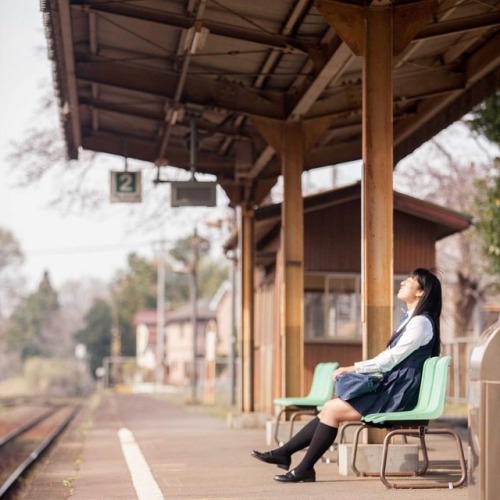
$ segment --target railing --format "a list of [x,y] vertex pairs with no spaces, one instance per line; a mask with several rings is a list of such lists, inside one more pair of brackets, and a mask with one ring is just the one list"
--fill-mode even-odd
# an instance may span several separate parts
[[478,337],[463,337],[442,341],[442,355],[450,355],[452,358],[450,381],[448,387],[447,401],[451,403],[463,404],[468,402],[468,398],[469,368],[471,352],[478,340]]

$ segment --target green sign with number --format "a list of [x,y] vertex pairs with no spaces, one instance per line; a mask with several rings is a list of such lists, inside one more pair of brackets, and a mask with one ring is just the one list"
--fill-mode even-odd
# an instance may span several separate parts
[[142,197],[141,186],[141,172],[131,172],[127,171],[117,172],[111,172],[111,202],[140,202]]

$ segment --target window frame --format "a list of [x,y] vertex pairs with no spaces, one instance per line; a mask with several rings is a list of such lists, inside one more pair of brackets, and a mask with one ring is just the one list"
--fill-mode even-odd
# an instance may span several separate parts
[[[362,340],[362,294],[361,275],[358,273],[335,273],[307,272],[304,276],[304,298],[307,293],[322,293],[322,299],[321,304],[323,317],[322,322],[322,332],[320,335],[308,336],[308,325],[312,321],[308,321],[307,310],[307,301],[304,300],[304,341],[310,343],[360,343]],[[350,336],[342,336],[334,333],[330,334],[330,321],[331,307],[326,307],[330,302],[331,295],[350,293],[345,291],[347,285],[335,287],[334,282],[338,282],[342,280],[347,281],[354,280],[352,288],[355,292],[350,292],[358,303],[355,307],[360,307],[355,321],[357,334]],[[397,293],[399,289],[399,283],[408,276],[397,272],[393,278],[393,289],[394,293],[393,310],[394,325],[403,314],[404,304],[397,299]]]

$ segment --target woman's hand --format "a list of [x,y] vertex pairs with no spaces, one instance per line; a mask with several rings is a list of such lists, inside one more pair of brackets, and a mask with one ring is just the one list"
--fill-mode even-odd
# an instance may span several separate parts
[[353,365],[354,366],[344,367],[340,367],[332,372],[332,379],[335,380],[340,375],[344,373],[350,372],[354,372],[355,370],[355,366]]

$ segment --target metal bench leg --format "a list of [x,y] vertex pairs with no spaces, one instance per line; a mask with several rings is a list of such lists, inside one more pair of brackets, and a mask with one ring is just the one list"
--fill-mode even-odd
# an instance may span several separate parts
[[286,413],[286,407],[282,409],[281,409],[276,418],[275,425],[275,431],[274,436],[275,442],[279,445],[281,445],[281,442],[279,440],[279,433],[278,435],[280,420],[281,416],[285,411]]
[[[427,432],[429,434],[443,434],[448,435],[454,438],[456,444],[459,460],[461,472],[461,476],[457,482],[451,483],[452,488],[460,487],[465,481],[467,477],[467,471],[465,458],[463,448],[462,442],[459,437],[457,433],[451,430],[447,429],[428,429]],[[450,485],[445,486],[450,488]]]
[[[358,476],[363,476],[367,474],[358,470],[355,463],[356,461],[358,447],[359,439],[360,434],[363,430],[368,428],[364,423],[360,423],[359,427],[355,431],[353,439],[353,446],[351,456],[351,470]],[[346,426],[348,425],[350,424],[346,424]]]
[[[406,489],[445,488],[455,488],[461,486],[465,481],[467,476],[465,458],[461,441],[458,435],[453,431],[446,429],[432,429],[420,428],[418,429],[399,429],[389,432],[384,441],[383,453],[381,462],[380,477],[381,481],[389,488]],[[461,472],[461,477],[456,482],[443,484],[432,481],[424,482],[418,484],[414,483],[410,484],[396,483],[392,483],[387,480],[386,473],[386,469],[388,450],[391,437],[397,434],[404,435],[420,436],[424,458],[424,465],[417,471],[417,475],[424,475],[428,470],[429,463],[425,438],[425,434],[444,434],[452,436],[455,440],[457,447]]]
[[[385,471],[387,459],[388,445],[394,435],[398,434],[405,435],[402,432],[392,431],[388,433],[384,440],[384,444],[382,452],[381,463],[381,470],[383,470],[383,474],[380,472],[361,471],[356,467],[356,462],[359,440],[359,436],[362,431],[371,427],[361,422],[357,424],[362,426],[356,430],[353,439],[353,446],[351,458],[351,470],[358,476],[380,476],[382,481],[389,487],[391,487],[385,477]],[[393,473],[390,475],[413,476],[424,473],[427,468],[428,464],[427,450],[425,444],[425,440],[423,436],[421,439],[424,459],[423,462],[424,464],[422,468],[415,472],[401,472]],[[417,430],[410,431],[406,434],[418,436],[419,435]],[[356,422],[353,422],[349,425],[356,425]]]
[[348,427],[355,426],[360,426],[365,425],[360,421],[354,421],[350,422],[346,422],[342,424],[340,428],[339,433],[338,444],[343,443],[346,441],[345,432]]
[[[428,453],[425,438],[425,428],[419,428],[420,447],[422,451],[423,459],[423,464],[421,468],[417,471],[417,475],[423,475],[428,469],[429,464]],[[405,438],[408,434],[404,434]]]
[[401,435],[406,436],[410,435],[415,436],[420,436],[423,451],[424,461],[424,466],[416,471],[414,472],[401,472],[393,473],[390,475],[405,476],[416,476],[423,473],[427,470],[428,462],[427,450],[425,442],[425,437],[421,434],[420,430],[414,429],[396,429],[389,432],[384,439],[379,476],[382,482],[389,488],[396,488],[395,484],[388,481],[386,477],[386,469],[389,445],[392,439],[396,435]]

